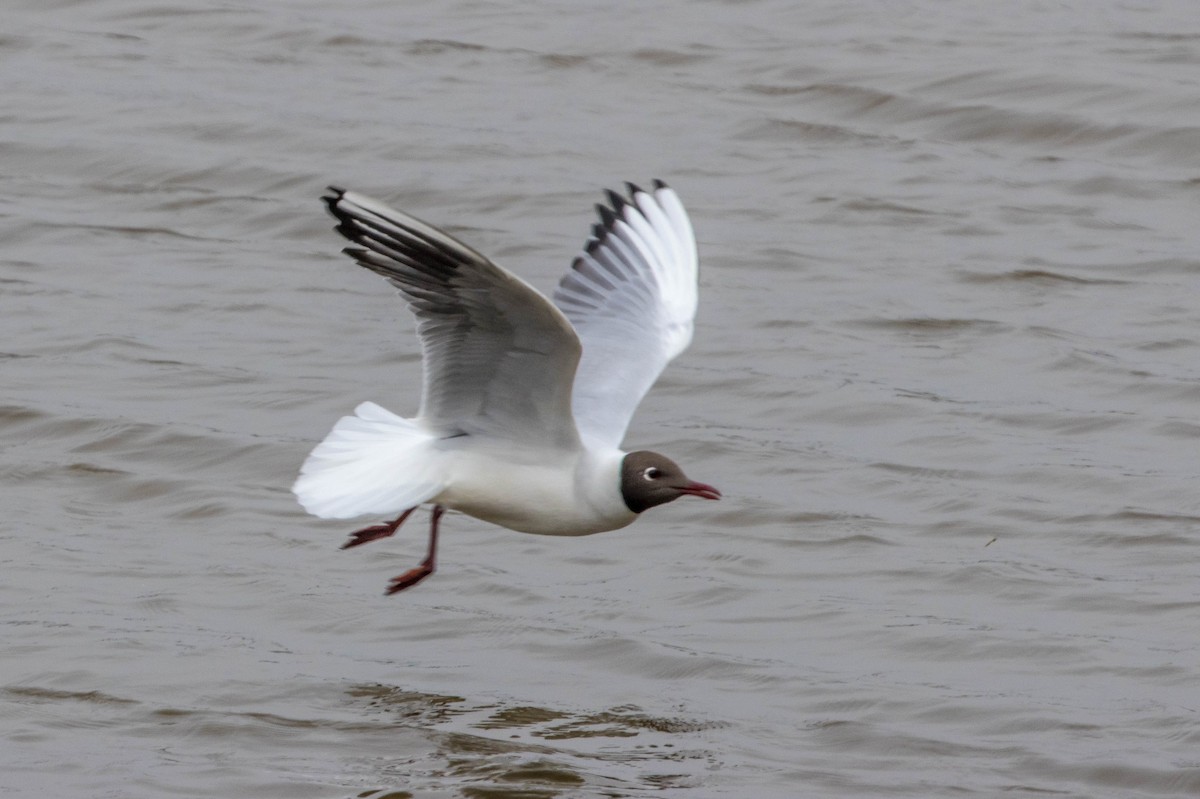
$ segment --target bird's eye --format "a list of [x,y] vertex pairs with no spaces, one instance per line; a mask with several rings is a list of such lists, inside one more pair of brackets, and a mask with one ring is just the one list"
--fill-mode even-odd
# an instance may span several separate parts
[[644,470],[643,475],[644,479],[649,480],[654,480],[660,477],[662,473],[657,467],[649,467]]

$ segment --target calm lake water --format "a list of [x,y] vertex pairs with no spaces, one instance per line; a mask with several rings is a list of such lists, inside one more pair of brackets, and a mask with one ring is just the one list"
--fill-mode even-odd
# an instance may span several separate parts
[[[1200,786],[1200,11],[1193,2],[661,2],[194,2],[9,0],[0,41],[6,99],[0,112],[0,491],[0,795],[60,797],[471,797],[1197,797]],[[288,491],[301,460],[338,417],[366,399],[413,414],[421,369],[411,320],[389,286],[348,261],[317,198],[329,182],[371,193],[448,229],[547,291],[585,239],[602,188],[665,178],[689,206],[702,250],[702,305],[694,344],[646,399],[626,444],[665,452],[726,494],[721,504],[681,500],[618,532],[579,539],[539,539],[448,515],[438,575],[412,591],[384,598],[385,583],[423,554],[425,512],[392,541],[338,552],[353,524],[306,517]]]

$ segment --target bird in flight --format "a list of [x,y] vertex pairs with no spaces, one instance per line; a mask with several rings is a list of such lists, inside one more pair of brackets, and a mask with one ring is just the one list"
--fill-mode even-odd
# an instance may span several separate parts
[[396,286],[416,319],[423,358],[423,382],[419,413],[405,419],[370,401],[359,405],[352,416],[342,417],[306,460],[293,489],[302,507],[317,517],[347,519],[370,514],[394,519],[353,532],[343,549],[391,536],[419,505],[433,505],[426,559],[389,583],[388,595],[409,588],[434,572],[440,519],[447,508],[518,531],[546,535],[586,535],[625,527],[648,509],[688,495],[715,500],[722,496],[715,487],[690,480],[675,462],[653,451],[620,449],[636,407],[664,369],[691,341],[698,294],[698,252],[690,220],[675,192],[659,180],[649,191],[628,183],[626,197],[610,190],[589,239],[557,286],[552,302],[533,287],[444,231],[364,195],[332,187],[323,200],[338,223],[335,229],[354,245],[343,252]]

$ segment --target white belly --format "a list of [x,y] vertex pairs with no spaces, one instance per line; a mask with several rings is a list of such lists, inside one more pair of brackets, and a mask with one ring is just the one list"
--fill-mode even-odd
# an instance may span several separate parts
[[625,506],[620,491],[620,452],[598,456],[585,452],[563,453],[531,452],[511,449],[507,451],[456,453],[447,453],[450,479],[447,487],[430,501],[492,523],[522,532],[546,535],[585,535],[621,528],[631,523],[637,516]]

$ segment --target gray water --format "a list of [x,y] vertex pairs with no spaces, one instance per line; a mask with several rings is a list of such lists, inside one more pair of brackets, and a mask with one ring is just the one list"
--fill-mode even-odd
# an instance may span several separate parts
[[[994,797],[1160,797],[1200,795],[1200,11],[1193,2],[660,2],[193,2],[8,0],[0,40],[4,103],[0,110],[0,488],[0,795],[62,797]],[[602,187],[667,179],[689,207],[702,249],[702,305],[694,343],[645,401],[626,443],[665,452],[726,494],[721,504],[681,500],[618,532],[579,539],[537,538],[448,515],[437,576],[390,599],[381,590],[424,553],[424,511],[397,538],[345,553],[336,549],[355,525],[306,517],[288,491],[301,460],[338,417],[366,398],[413,414],[421,372],[410,318],[388,285],[348,261],[317,198],[328,182],[368,192],[444,227],[547,291],[586,237]]]

